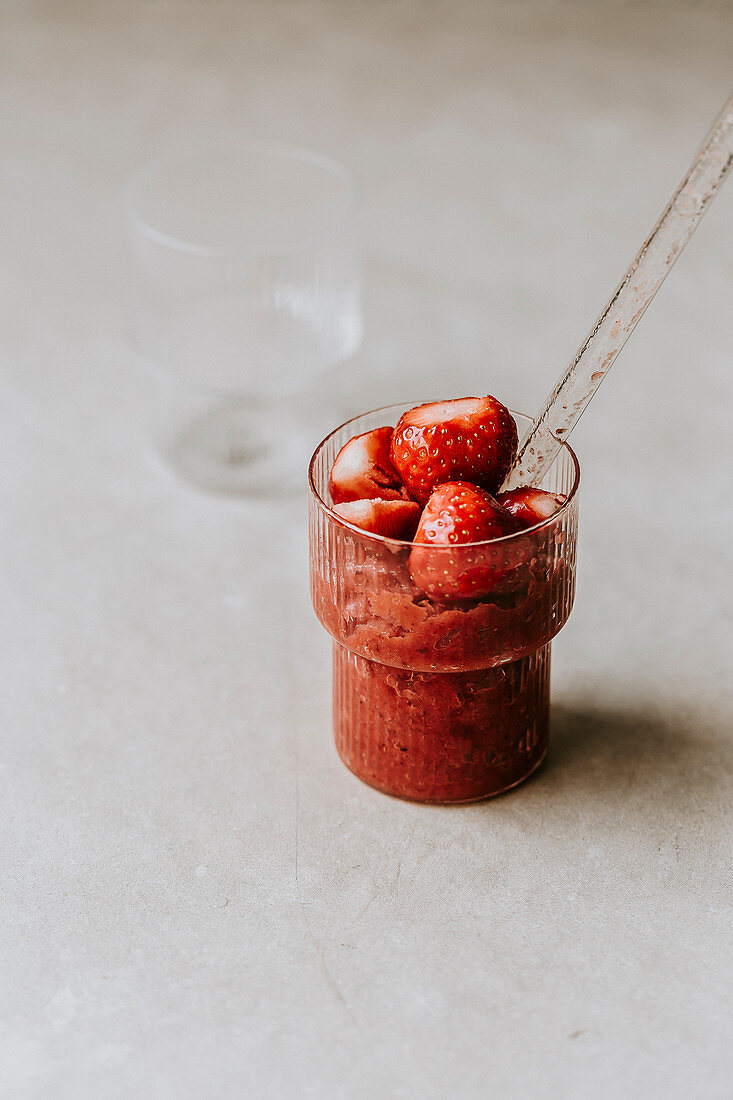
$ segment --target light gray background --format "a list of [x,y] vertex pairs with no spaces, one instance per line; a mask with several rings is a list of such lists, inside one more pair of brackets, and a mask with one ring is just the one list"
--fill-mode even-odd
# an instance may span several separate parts
[[273,136],[315,145],[352,166],[363,198],[367,340],[356,361],[312,395],[303,412],[314,440],[338,418],[387,401],[490,391],[527,412],[535,410],[619,277],[733,83],[733,10],[728,4],[377,3],[5,2],[0,30],[2,400],[0,404],[3,959],[0,1070],[6,1097],[526,1098],[731,1097],[731,563],[733,184],[715,205],[573,438],[584,464],[578,606],[555,648],[553,752],[539,775],[509,797],[468,809],[423,808],[390,800],[362,786],[337,762],[329,736],[329,642],[309,610],[303,499],[281,504],[210,498],[178,484],[148,447],[148,377],[125,343],[119,189],[130,171],[159,152],[213,133]]

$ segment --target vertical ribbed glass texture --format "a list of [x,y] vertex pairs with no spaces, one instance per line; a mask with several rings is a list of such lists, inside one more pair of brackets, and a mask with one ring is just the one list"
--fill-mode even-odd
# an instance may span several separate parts
[[[550,641],[566,622],[574,598],[579,468],[573,451],[565,444],[540,486],[569,498],[550,520],[515,535],[472,546],[420,547],[420,554],[434,555],[436,566],[462,567],[478,553],[487,557],[505,579],[500,589],[476,599],[439,602],[419,590],[409,574],[411,543],[383,538],[352,528],[329,509],[328,476],[338,450],[352,436],[396,421],[409,406],[397,406],[368,413],[341,426],[319,446],[311,461],[309,511],[312,599],[317,616],[334,640],[334,730],[338,752],[347,766],[366,782],[388,793],[420,801],[463,802],[487,797],[517,784],[534,770],[546,752],[549,712]],[[521,434],[530,420],[515,414]]]

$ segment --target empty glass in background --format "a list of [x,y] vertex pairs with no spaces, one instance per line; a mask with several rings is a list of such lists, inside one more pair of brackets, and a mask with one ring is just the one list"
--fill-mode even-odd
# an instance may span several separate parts
[[273,143],[251,143],[234,150],[217,150],[166,158],[142,170],[128,185],[127,211],[132,250],[132,334],[135,347],[155,371],[158,384],[157,442],[162,454],[184,478],[208,490],[267,496],[300,485],[311,442],[302,412],[302,396],[324,371],[355,353],[361,341],[360,275],[353,215],[354,189],[348,172],[334,160],[309,150]]

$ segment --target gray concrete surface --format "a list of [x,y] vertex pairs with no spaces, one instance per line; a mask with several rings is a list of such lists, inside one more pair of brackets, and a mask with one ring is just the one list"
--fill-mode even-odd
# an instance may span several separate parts
[[338,763],[329,738],[329,643],[309,609],[303,499],[256,503],[205,496],[177,482],[149,449],[149,378],[124,341],[120,189],[127,174],[157,152],[212,133],[273,136],[317,146],[353,167],[362,195],[367,339],[357,358],[303,402],[313,442],[338,418],[384,402],[487,391],[528,412],[538,407],[655,217],[731,85],[733,10],[728,4],[376,3],[16,3],[1,5],[0,63],[2,125],[0,494],[3,902],[0,1073],[3,1095],[14,1098],[462,1098],[722,1100],[731,1096],[732,487],[733,185],[718,201],[573,437],[584,467],[579,584],[575,613],[554,648],[554,747],[540,774],[508,797],[468,809],[423,808],[387,799],[361,785]]

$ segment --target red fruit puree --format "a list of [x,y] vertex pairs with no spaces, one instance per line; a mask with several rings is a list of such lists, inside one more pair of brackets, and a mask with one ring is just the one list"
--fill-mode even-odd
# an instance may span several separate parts
[[422,801],[459,802],[478,800],[507,789],[523,780],[542,761],[548,744],[550,645],[523,659],[491,668],[460,673],[427,673],[395,668],[365,659],[336,644],[334,648],[334,727],[336,748],[344,763],[364,781],[389,794]]
[[[417,590],[408,571],[409,548],[362,536],[343,527],[331,531],[330,577],[314,576],[313,597],[318,616],[334,638],[334,726],[336,747],[344,763],[366,782],[387,793],[421,801],[462,802],[488,797],[517,784],[539,764],[547,748],[550,652],[549,642],[566,621],[572,601],[573,571],[568,562],[566,525],[556,520],[547,527],[513,537],[512,546],[521,540],[526,562],[515,591],[441,605]],[[451,549],[453,560],[462,548]]]

